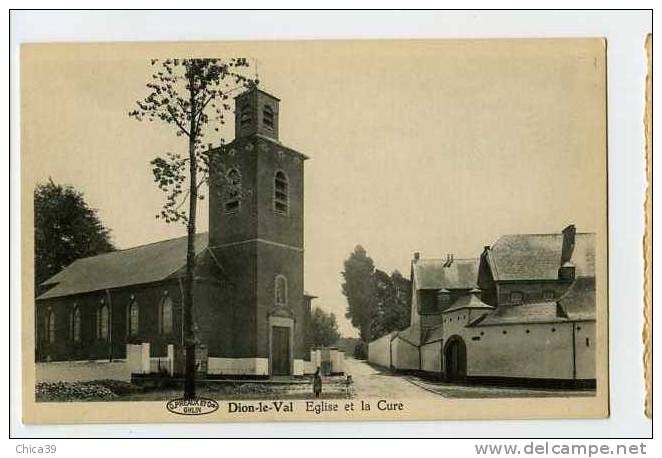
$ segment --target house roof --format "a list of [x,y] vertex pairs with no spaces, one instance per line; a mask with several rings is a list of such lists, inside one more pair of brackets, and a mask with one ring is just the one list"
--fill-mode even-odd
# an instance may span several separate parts
[[420,344],[422,335],[421,329],[418,324],[414,324],[409,327],[399,332],[398,331],[398,336],[404,340],[412,344],[417,346]]
[[540,323],[559,322],[565,322],[569,320],[566,317],[558,315],[556,302],[541,302],[539,303],[532,303],[519,305],[505,306],[500,306],[491,313],[487,314],[484,318],[475,321],[470,325],[475,326],[485,326],[511,324]]
[[[561,253],[563,241],[563,234],[528,234],[506,235],[499,238],[490,248],[488,257],[495,281],[527,280],[553,280],[558,278],[558,270],[561,265]],[[571,260],[575,267],[575,277],[595,277],[595,233],[576,233],[575,238],[575,245]]]
[[466,294],[458,298],[449,308],[445,309],[442,313],[446,313],[455,311],[463,309],[478,309],[493,310],[493,307],[483,302],[477,295],[478,294]]
[[[187,237],[186,236],[102,254],[77,260],[57,274],[44,282],[43,285],[55,285],[50,289],[36,299],[47,299],[138,284],[143,284],[163,280],[169,277],[173,277],[186,263]],[[201,233],[196,235],[195,244],[195,251],[197,256],[208,247],[208,233]]]
[[595,319],[596,300],[595,287],[595,278],[578,278],[563,296],[559,299],[558,303],[570,320]]
[[432,328],[427,329],[424,336],[423,341],[425,343],[429,343],[437,341],[443,339],[444,336],[443,325],[439,325]]
[[413,267],[413,272],[415,284],[417,289],[470,289],[476,286],[478,273],[479,259],[475,258],[469,259],[455,259],[449,267],[444,267],[446,259],[420,259],[414,262]]

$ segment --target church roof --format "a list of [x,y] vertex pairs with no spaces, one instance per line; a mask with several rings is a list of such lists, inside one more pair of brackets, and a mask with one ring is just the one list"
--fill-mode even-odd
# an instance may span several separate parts
[[[563,242],[563,234],[519,234],[502,236],[493,244],[489,251],[489,261],[495,281],[530,280],[558,280],[558,270],[561,265],[561,254]],[[575,277],[595,277],[595,233],[577,233],[575,237],[575,245],[571,260],[576,270]]]
[[444,267],[446,259],[420,259],[414,262],[413,267],[413,273],[416,286],[417,289],[470,289],[476,286],[478,273],[479,259],[472,258],[470,259],[455,259],[449,267]]
[[[36,299],[47,299],[139,284],[155,282],[171,277],[175,277],[177,272],[185,266],[186,262],[187,236],[181,237],[79,259],[75,261],[60,272],[43,283],[44,286],[55,285]],[[195,251],[197,256],[208,247],[208,233],[201,233],[196,235],[195,244]]]

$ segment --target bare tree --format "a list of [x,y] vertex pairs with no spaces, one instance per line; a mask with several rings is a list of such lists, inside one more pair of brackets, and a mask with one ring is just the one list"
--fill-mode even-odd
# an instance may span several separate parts
[[[151,63],[153,70],[152,79],[146,85],[150,93],[143,99],[136,101],[138,108],[128,114],[139,121],[158,121],[173,127],[177,136],[186,136],[188,141],[188,155],[169,152],[152,160],[152,170],[156,184],[166,195],[165,203],[157,216],[167,223],[181,222],[187,226],[187,252],[183,304],[183,326],[186,360],[184,398],[189,399],[195,398],[195,358],[196,340],[193,323],[195,248],[197,200],[205,198],[199,188],[208,181],[210,173],[215,173],[219,165],[212,153],[211,142],[205,148],[202,141],[215,133],[217,143],[224,147],[225,142],[220,133],[220,126],[225,123],[225,114],[232,109],[229,103],[230,92],[258,83],[245,76],[249,64],[247,58],[234,58],[228,59],[207,58],[203,59],[153,59]],[[226,177],[225,173],[218,173],[218,177]]]

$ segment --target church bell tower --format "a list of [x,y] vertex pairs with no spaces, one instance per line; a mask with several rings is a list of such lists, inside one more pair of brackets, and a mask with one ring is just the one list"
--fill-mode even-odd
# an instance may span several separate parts
[[252,87],[235,98],[235,140],[215,152],[217,166],[212,174],[210,194],[209,243],[212,251],[219,262],[230,285],[227,299],[232,307],[232,337],[219,357],[241,360],[241,364],[252,367],[257,375],[296,375],[303,371],[304,347],[303,253],[303,197],[304,183],[303,166],[306,156],[281,143],[279,139],[280,99],[256,87]]

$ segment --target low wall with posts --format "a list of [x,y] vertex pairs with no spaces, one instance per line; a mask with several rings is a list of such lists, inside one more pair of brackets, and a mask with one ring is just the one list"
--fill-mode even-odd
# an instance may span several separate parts
[[126,360],[116,360],[112,361],[104,360],[98,360],[96,361],[74,361],[40,362],[36,363],[36,382],[81,382],[106,379],[117,380],[128,382],[131,380],[131,372]]
[[166,373],[169,375],[173,375],[175,371],[175,352],[174,345],[169,344],[167,348],[167,356],[163,357],[150,357],[150,343],[144,343],[140,344],[126,344],[126,360],[132,374]]
[[310,375],[315,373],[321,366],[321,353],[319,349],[310,349],[310,361],[304,361],[304,375]]
[[210,357],[208,360],[208,373],[211,375],[232,375],[269,376],[269,362],[268,358],[228,358]]
[[303,374],[314,374],[319,368],[323,375],[340,374],[344,374],[344,351],[338,349],[334,347],[321,347],[310,350],[310,361],[303,361]]
[[331,365],[331,374],[344,374],[344,369],[343,365],[344,359],[344,353],[345,352],[333,347],[330,350],[329,354]]

